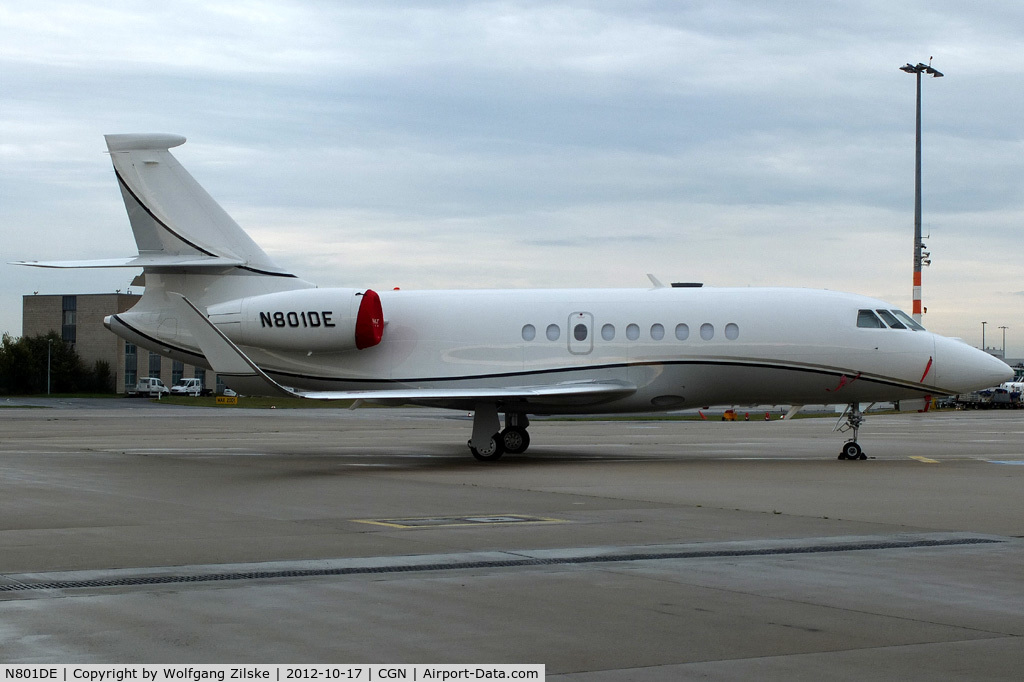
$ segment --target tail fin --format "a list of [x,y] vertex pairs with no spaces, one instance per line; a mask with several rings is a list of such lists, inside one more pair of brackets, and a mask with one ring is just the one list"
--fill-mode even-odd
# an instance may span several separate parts
[[159,134],[118,134],[105,137],[141,259],[148,260],[154,265],[186,265],[191,268],[205,261],[214,266],[235,265],[260,274],[292,277],[273,261],[260,248],[179,163],[168,150],[185,142],[182,136]]
[[[138,256],[97,260],[55,261],[18,261],[14,264],[52,268],[144,268],[148,275],[173,268],[175,272],[226,274],[234,268],[234,273],[263,275],[275,278],[296,278],[275,263],[269,257],[214,200],[169,152],[170,148],[185,143],[185,137],[165,134],[122,134],[105,136],[138,249]],[[311,284],[282,284],[268,290],[300,288]]]

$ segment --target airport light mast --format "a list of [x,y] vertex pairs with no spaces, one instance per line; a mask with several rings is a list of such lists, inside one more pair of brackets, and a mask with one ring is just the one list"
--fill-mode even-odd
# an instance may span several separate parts
[[925,246],[922,242],[921,209],[921,74],[926,73],[936,78],[943,77],[944,74],[932,68],[930,58],[928,66],[920,62],[915,66],[909,63],[899,68],[906,73],[916,74],[916,147],[915,170],[915,218],[913,292],[913,308],[912,313],[914,320],[920,323],[922,319],[921,278],[922,265],[924,261],[930,265],[930,260],[925,261],[930,254],[922,252]]

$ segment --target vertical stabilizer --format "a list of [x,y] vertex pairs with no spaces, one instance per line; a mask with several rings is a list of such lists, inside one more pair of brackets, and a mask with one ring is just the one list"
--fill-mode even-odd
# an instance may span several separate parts
[[161,134],[119,134],[105,136],[140,256],[187,256],[221,258],[241,262],[243,268],[263,275],[292,276],[271,260],[262,250],[178,162],[168,149],[185,143],[183,136]]

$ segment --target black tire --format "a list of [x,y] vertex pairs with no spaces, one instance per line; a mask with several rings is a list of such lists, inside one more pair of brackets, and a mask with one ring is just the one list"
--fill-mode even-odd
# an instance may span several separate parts
[[473,447],[470,440],[469,448],[474,458],[480,461],[486,462],[499,460],[504,453],[500,434],[495,434],[490,440],[487,446],[479,450]]
[[509,427],[502,431],[500,435],[502,442],[502,446],[505,452],[513,454],[520,454],[526,451],[530,444],[530,437],[526,429],[518,427]]
[[863,453],[861,448],[858,443],[851,441],[843,445],[843,447],[839,459],[852,460],[866,459],[866,457]]

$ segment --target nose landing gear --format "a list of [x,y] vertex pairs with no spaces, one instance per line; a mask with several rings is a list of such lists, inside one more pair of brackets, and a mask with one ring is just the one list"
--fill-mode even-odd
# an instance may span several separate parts
[[857,437],[859,429],[865,420],[864,413],[860,410],[859,403],[851,403],[844,413],[846,420],[846,424],[841,424],[842,420],[842,415],[835,430],[842,432],[848,431],[852,431],[852,438],[844,444],[838,458],[840,460],[866,460],[867,456],[857,442]]

